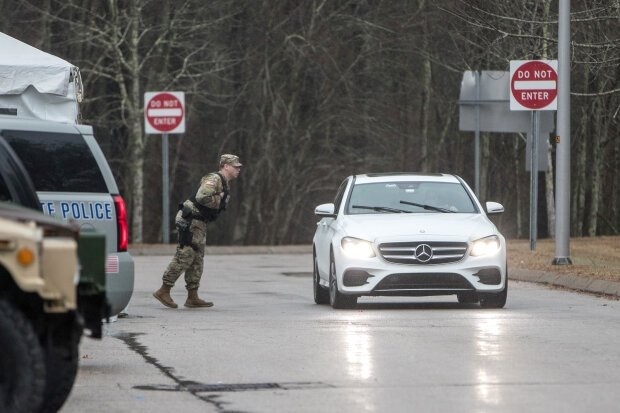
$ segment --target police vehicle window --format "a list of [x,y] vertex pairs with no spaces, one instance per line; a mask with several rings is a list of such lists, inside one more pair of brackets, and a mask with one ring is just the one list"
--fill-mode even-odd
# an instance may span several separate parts
[[8,131],[4,130],[2,135],[9,143],[20,158],[31,178],[37,191],[72,192],[107,192],[107,186],[96,162],[90,150],[82,136],[75,134],[52,133],[25,131]]

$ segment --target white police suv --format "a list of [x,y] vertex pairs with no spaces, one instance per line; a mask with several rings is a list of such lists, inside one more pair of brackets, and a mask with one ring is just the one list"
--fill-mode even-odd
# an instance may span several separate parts
[[44,213],[58,217],[66,221],[74,221],[82,228],[94,229],[105,234],[107,251],[106,272],[106,283],[107,297],[111,307],[111,315],[116,315],[129,303],[134,287],[134,260],[127,251],[128,243],[128,229],[125,205],[108,164],[94,136],[92,126],[28,119],[21,119],[10,116],[0,115],[0,134],[18,155],[34,183]]

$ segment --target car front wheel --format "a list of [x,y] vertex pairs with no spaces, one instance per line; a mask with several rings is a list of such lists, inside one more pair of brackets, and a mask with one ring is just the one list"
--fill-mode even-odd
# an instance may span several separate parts
[[329,293],[330,303],[333,308],[337,309],[350,308],[354,307],[357,303],[357,296],[345,295],[339,292],[338,289],[335,262],[332,256],[330,263],[330,277],[329,286],[330,284]]
[[315,253],[313,253],[313,286],[314,300],[316,304],[330,304],[330,294],[328,290],[324,288],[320,285],[320,276],[318,271],[317,258]]
[[507,300],[508,284],[508,278],[506,275],[506,280],[504,289],[498,293],[490,293],[480,296],[480,306],[483,308],[503,308],[505,305]]

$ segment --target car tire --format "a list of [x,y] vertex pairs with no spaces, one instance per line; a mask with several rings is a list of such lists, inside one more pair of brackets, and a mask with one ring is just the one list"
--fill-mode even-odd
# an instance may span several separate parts
[[497,293],[490,293],[480,296],[480,306],[483,308],[503,308],[505,305],[507,300],[508,284],[508,277],[506,274],[506,279],[504,288],[501,292]]
[[41,413],[51,413],[56,412],[60,409],[67,399],[72,389],[78,371],[79,351],[79,342],[81,335],[81,329],[71,323],[66,323],[68,324],[61,333],[63,337],[58,339],[58,341],[47,346],[45,353],[46,375],[46,384],[44,394],[44,404],[41,409]]
[[473,304],[478,302],[479,300],[475,292],[467,291],[468,292],[457,293],[457,298],[459,303],[462,304]]
[[333,257],[332,257],[330,261],[330,283],[329,294],[330,302],[331,306],[335,309],[339,309],[352,308],[357,304],[357,296],[349,295],[345,295],[339,292],[338,288],[335,263]]
[[42,404],[45,381],[45,366],[43,352],[36,334],[31,323],[22,312],[15,308],[13,304],[5,300],[0,299],[0,404],[0,410],[10,412],[37,412]]
[[326,289],[320,285],[320,276],[318,270],[317,260],[316,253],[313,252],[313,286],[314,300],[316,304],[330,304],[330,294],[328,289]]

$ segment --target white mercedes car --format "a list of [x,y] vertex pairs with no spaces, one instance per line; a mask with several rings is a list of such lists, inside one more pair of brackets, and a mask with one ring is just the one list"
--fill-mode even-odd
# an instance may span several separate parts
[[456,295],[460,303],[479,303],[484,308],[503,308],[506,302],[508,287],[505,239],[486,215],[504,212],[503,206],[495,202],[486,202],[486,211],[465,181],[458,176],[445,174],[380,173],[349,176],[340,186],[333,202],[316,206],[315,214],[320,217],[313,240],[314,273],[313,278],[314,299],[317,304],[330,304],[335,308],[350,308],[355,306],[359,296],[415,296]]

